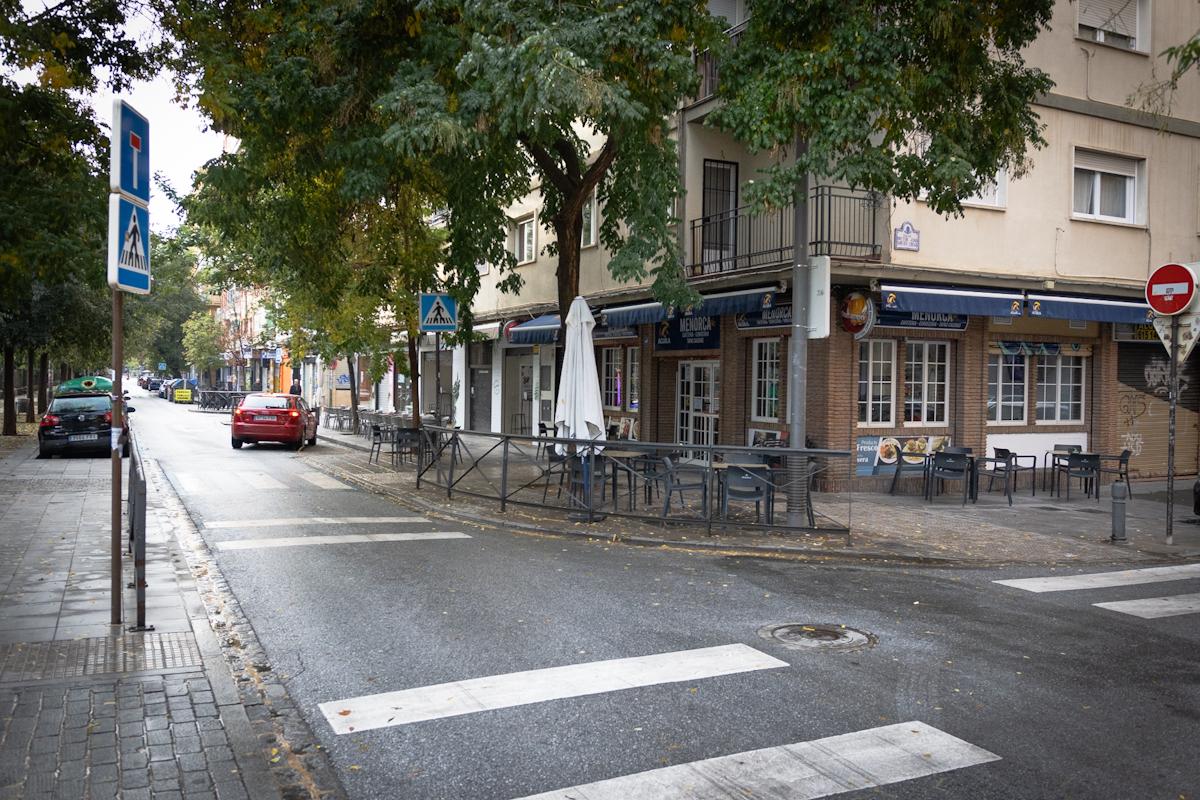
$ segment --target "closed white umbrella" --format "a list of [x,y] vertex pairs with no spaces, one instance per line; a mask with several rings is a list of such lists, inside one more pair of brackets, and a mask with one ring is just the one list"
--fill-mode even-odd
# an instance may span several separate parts
[[[566,335],[562,372],[554,417],[554,421],[559,437],[604,441],[606,433],[598,371],[596,365],[593,341],[594,318],[583,297],[576,297],[571,305],[566,322]],[[558,453],[564,453],[561,444]]]

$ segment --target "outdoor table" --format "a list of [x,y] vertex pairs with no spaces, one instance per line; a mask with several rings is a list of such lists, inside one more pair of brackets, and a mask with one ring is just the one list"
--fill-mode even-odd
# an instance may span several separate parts
[[647,455],[641,451],[610,449],[606,448],[599,453],[600,457],[612,460],[613,465],[612,476],[613,510],[617,511],[618,497],[618,473],[621,468],[625,469],[627,473],[628,486],[629,510],[634,511],[634,473],[631,467],[627,466],[622,467],[619,461],[627,461]]

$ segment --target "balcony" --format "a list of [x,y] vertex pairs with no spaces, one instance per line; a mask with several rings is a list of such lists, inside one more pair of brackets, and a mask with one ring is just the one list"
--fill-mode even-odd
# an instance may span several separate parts
[[[688,277],[695,277],[775,266],[792,262],[794,246],[793,208],[789,207],[763,214],[753,214],[748,206],[691,221],[691,260],[688,266]],[[877,222],[881,199],[878,194],[830,186],[817,186],[812,189],[809,205],[809,255],[857,259],[879,259],[882,250]]]
[[[715,95],[718,83],[718,60],[712,52],[707,49],[695,55],[694,60],[698,72],[700,76],[700,85],[697,96],[687,105],[694,105],[709,99]],[[746,26],[745,21],[726,32],[732,45],[736,46],[740,37]]]

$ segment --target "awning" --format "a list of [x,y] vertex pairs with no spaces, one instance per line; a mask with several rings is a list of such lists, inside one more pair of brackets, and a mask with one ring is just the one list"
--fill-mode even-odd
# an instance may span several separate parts
[[966,315],[1003,317],[1012,316],[1022,316],[1025,297],[1023,292],[943,286],[885,284],[880,287],[884,310],[908,312],[936,312]]
[[[769,309],[773,305],[776,287],[772,286],[701,295],[701,304],[681,312],[686,315],[716,316]],[[669,317],[669,309],[657,301],[635,305],[606,309],[602,313],[609,327],[624,327],[657,322]]]
[[542,344],[555,342],[561,326],[559,314],[547,314],[533,319],[511,328],[509,332],[510,341],[515,344]]
[[1145,302],[1133,300],[1106,299],[1065,295],[1035,294],[1031,292],[1028,296],[1029,316],[1047,318],[1114,323],[1147,324],[1153,321],[1153,313]]

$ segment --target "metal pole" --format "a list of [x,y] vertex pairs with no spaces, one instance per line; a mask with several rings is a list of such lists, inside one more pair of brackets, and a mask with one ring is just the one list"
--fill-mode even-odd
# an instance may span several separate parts
[[112,363],[114,372],[112,406],[111,434],[110,438],[112,487],[111,492],[111,608],[110,623],[118,626],[122,621],[122,503],[121,444],[120,435],[122,429],[123,409],[122,369],[123,355],[123,291],[114,288],[112,292]]
[[508,437],[504,435],[502,450],[502,466],[500,495],[500,509],[502,513],[506,511],[507,491],[508,486],[509,446],[510,441]]
[[1178,376],[1179,316],[1174,314],[1171,318],[1171,330],[1169,378],[1168,466],[1167,477],[1167,512],[1165,542],[1168,546],[1173,544],[1174,482],[1175,465],[1176,411],[1178,392]]
[[440,404],[441,389],[440,370],[441,353],[440,344],[440,332],[435,332],[435,393],[433,413],[435,420],[435,424],[441,425]]
[[[806,444],[806,424],[807,348],[809,321],[807,304],[809,299],[810,275],[808,252],[808,205],[809,179],[806,171],[802,176],[794,198],[792,288],[792,327],[789,345],[789,372],[788,399],[790,423],[789,436],[791,448],[804,448]],[[788,458],[789,488],[787,495],[787,525],[794,528],[801,527],[807,503],[807,458]],[[796,157],[801,157],[807,150],[807,141],[798,135],[795,142]]]

